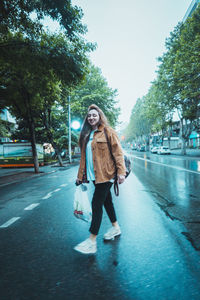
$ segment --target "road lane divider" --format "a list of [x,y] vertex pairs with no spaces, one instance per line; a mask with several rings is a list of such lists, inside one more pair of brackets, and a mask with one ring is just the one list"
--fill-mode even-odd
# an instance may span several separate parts
[[15,222],[19,219],[21,218],[19,217],[14,217],[12,218],[5,223],[0,226],[0,228],[6,228],[13,224]]
[[47,199],[51,197],[52,196],[52,192],[49,193],[45,196],[41,199]]
[[25,210],[32,210],[40,204],[41,203],[34,203],[30,205],[27,207],[23,209]]
[[[8,227],[21,218],[22,217],[14,217],[12,218],[3,224],[1,226],[0,224],[0,228],[6,228]],[[25,208],[23,209],[27,211],[28,210],[32,210],[37,207],[37,206],[41,204],[39,203],[33,203],[31,204]],[[47,199],[51,197],[53,193],[57,192],[61,190],[61,188],[58,188],[54,190],[55,191],[50,192],[41,199]],[[64,184],[60,185],[60,187],[65,187],[69,185],[67,184]]]
[[42,198],[44,200],[49,198],[53,195],[51,194],[57,192],[61,190],[61,188],[59,188],[49,193],[45,196]]

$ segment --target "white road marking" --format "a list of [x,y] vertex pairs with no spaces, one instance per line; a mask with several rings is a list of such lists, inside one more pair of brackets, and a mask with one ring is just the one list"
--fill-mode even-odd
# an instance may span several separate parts
[[19,219],[21,218],[19,217],[14,217],[12,218],[8,221],[2,225],[1,224],[0,228],[5,228],[9,226],[15,222]]
[[47,199],[51,197],[53,195],[51,194],[57,192],[61,190],[61,188],[59,188],[49,193],[41,199]]
[[52,192],[49,193],[45,196],[41,199],[47,199],[51,197],[52,196]]
[[40,203],[34,203],[30,205],[27,207],[23,209],[25,210],[31,210],[38,206]]
[[134,155],[129,154],[129,156],[131,156],[137,159],[143,160],[148,162],[160,165],[171,168],[176,169],[182,171],[184,171],[200,175],[200,172],[196,171],[194,171],[180,167],[166,164],[158,162],[157,162],[147,159],[139,157],[138,157]]
[[61,187],[65,187],[69,184],[63,184],[61,185],[59,186]]

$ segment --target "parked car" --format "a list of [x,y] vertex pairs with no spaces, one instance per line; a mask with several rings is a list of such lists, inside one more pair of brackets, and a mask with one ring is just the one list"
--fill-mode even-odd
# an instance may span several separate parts
[[137,147],[136,146],[132,146],[131,149],[133,150],[137,150]]
[[169,154],[167,155],[171,154],[170,149],[169,148],[165,146],[163,146],[159,147],[159,149],[157,150],[157,154],[161,154],[159,155],[164,154]]
[[157,153],[159,148],[160,147],[156,146],[151,149],[151,153],[155,154],[156,153]]

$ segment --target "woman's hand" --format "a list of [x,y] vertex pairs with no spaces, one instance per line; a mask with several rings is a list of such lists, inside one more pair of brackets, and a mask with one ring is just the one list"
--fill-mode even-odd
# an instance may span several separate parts
[[77,178],[75,183],[76,185],[77,186],[81,184],[83,182],[81,181]]
[[118,175],[118,183],[121,184],[125,181],[125,176],[123,175]]

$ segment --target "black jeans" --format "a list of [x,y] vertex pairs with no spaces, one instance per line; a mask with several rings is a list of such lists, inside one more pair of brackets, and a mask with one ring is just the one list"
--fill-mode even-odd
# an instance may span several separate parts
[[104,206],[111,223],[116,222],[116,216],[115,211],[112,200],[112,196],[110,190],[112,183],[110,182],[104,182],[106,183],[95,184],[95,190],[93,195],[92,204],[92,220],[91,225],[89,230],[92,234],[97,235],[99,231],[102,219],[103,209],[103,204]]

